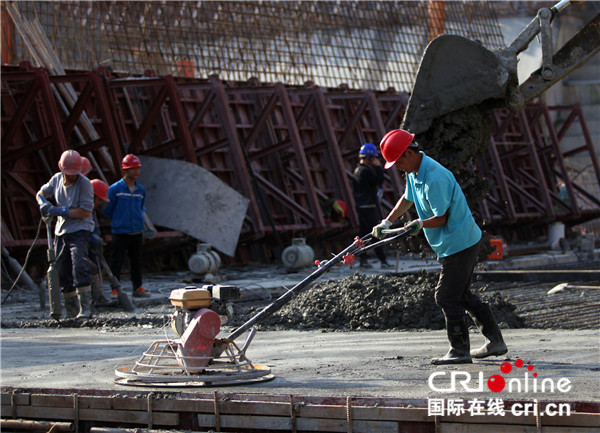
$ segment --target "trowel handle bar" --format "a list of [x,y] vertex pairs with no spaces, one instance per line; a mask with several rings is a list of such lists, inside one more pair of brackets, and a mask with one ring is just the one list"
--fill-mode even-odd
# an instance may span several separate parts
[[381,232],[385,233],[388,231],[391,233],[398,233],[393,236],[382,239],[377,242],[367,246],[359,250],[356,254],[357,256],[366,252],[370,250],[398,240],[405,236],[406,236],[410,233],[403,229],[392,229],[390,230],[385,230]]
[[346,254],[351,254],[362,247],[359,245],[373,237],[369,234],[359,240],[363,242],[354,242],[332,258],[324,263],[319,268],[274,301],[227,336],[226,340],[234,340],[249,329],[281,308],[295,296],[308,287],[316,280],[337,264],[343,260]]

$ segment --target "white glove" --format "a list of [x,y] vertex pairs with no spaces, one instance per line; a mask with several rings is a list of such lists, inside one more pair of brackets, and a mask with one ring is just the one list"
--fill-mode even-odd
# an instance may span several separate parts
[[420,231],[423,227],[423,222],[419,217],[419,219],[407,222],[404,226],[404,229],[412,236],[416,236]]
[[382,229],[383,230],[389,229],[392,225],[392,224],[393,223],[386,219],[383,219],[381,223],[373,227],[371,234],[374,237],[378,239],[382,239],[387,235],[382,233]]

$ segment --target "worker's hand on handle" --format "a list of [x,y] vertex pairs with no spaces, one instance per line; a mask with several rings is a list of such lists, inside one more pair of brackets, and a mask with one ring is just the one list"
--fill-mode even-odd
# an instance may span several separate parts
[[69,206],[53,206],[49,203],[46,203],[42,205],[41,204],[40,209],[42,216],[46,217],[59,216],[65,217],[65,218],[69,216]]
[[413,220],[406,223],[405,222],[404,229],[412,236],[416,236],[420,231],[423,227],[423,221],[419,218],[420,219]]
[[381,221],[381,223],[373,227],[372,232],[371,231],[372,236],[378,239],[382,239],[387,235],[382,232],[382,231],[390,228],[392,224],[389,220],[385,219]]

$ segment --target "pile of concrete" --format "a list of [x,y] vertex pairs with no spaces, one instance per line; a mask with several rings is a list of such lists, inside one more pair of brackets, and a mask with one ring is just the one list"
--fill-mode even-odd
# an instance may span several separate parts
[[[309,330],[322,329],[345,331],[358,330],[444,329],[444,318],[440,309],[434,302],[434,289],[438,279],[438,275],[422,272],[414,275],[401,276],[356,274],[341,280],[331,280],[318,284],[303,292],[278,311],[260,323],[259,328],[272,330],[283,329]],[[523,326],[523,321],[515,312],[515,307],[496,294],[485,298],[491,305],[497,320],[512,328],[519,328]],[[261,309],[257,308],[236,308],[235,322],[229,325],[241,324]]]

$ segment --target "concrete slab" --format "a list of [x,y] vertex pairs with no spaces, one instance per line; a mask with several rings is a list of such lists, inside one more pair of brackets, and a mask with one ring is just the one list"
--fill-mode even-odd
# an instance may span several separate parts
[[[305,332],[293,331],[259,332],[248,350],[248,356],[256,363],[268,366],[277,377],[272,382],[228,387],[224,392],[321,396],[351,396],[390,397],[407,399],[438,398],[501,398],[513,400],[584,401],[600,402],[600,331],[555,331],[522,329],[504,331],[510,349],[509,356],[478,361],[470,365],[435,367],[429,363],[430,358],[447,352],[447,341],[444,331],[382,332]],[[65,389],[72,388],[113,390],[140,389],[113,384],[116,365],[131,364],[155,340],[164,339],[167,329],[124,328],[114,331],[91,329],[3,329],[1,338],[2,358],[1,363],[2,387],[27,387]],[[467,392],[458,385],[455,392],[442,392],[431,389],[429,382],[435,372],[431,383],[438,389],[451,387],[450,376],[453,372],[463,379],[467,373],[471,375],[470,388],[481,386],[481,391]],[[502,375],[508,386],[500,392],[491,392],[486,381],[493,375]],[[553,392],[548,392],[550,382],[556,386],[559,380],[568,381],[568,391],[562,392],[555,387]],[[504,361],[513,364],[511,373],[502,373],[501,365]],[[481,335],[472,334],[473,344],[483,343]],[[537,392],[533,391],[533,372],[537,373]],[[519,369],[514,365],[517,357],[526,363]],[[542,380],[546,380],[546,392],[540,392]],[[509,393],[508,382],[514,378],[514,387]],[[200,388],[198,392],[209,393],[212,388]],[[522,384],[521,392],[516,392],[517,381]],[[526,365],[533,365],[533,371],[526,370]],[[527,381],[529,391],[523,390]]]

